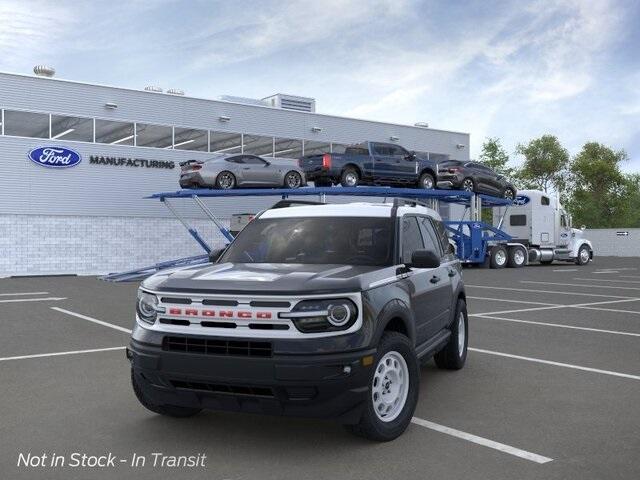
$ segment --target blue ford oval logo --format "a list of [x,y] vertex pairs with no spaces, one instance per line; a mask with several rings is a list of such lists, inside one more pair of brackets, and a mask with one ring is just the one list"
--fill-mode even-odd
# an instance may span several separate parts
[[42,166],[52,168],[67,168],[75,166],[81,162],[82,158],[80,154],[70,149],[56,146],[49,146],[45,147],[39,147],[29,151],[28,156],[31,161]]
[[513,202],[513,205],[518,206],[523,206],[529,203],[530,199],[528,196],[522,195],[517,195]]

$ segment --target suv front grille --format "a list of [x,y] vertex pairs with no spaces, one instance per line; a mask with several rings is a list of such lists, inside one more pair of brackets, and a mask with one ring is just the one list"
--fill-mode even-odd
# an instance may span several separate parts
[[272,346],[271,342],[248,341],[234,340],[209,339],[188,337],[172,336],[166,336],[163,340],[163,350],[198,354],[231,356],[268,357],[272,357]]

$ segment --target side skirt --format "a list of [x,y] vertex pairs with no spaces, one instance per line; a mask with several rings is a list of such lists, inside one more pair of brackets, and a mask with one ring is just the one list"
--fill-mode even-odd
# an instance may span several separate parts
[[416,347],[416,353],[418,358],[421,359],[429,358],[446,345],[451,335],[451,331],[447,329],[444,329],[439,332],[433,337],[422,344]]

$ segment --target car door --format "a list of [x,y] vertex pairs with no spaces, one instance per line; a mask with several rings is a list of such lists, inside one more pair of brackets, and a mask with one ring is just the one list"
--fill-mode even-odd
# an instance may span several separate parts
[[374,166],[373,169],[373,177],[374,181],[388,181],[393,178],[393,171],[392,166],[395,162],[395,159],[392,155],[389,145],[380,143],[371,143],[371,152],[373,159]]
[[424,240],[426,249],[432,250],[441,257],[441,265],[438,267],[436,275],[440,281],[435,283],[436,287],[437,297],[431,301],[438,303],[438,309],[441,314],[434,320],[436,332],[446,327],[449,323],[452,314],[451,310],[453,303],[454,283],[460,280],[461,274],[459,264],[451,246],[446,231],[442,222],[431,217],[421,216],[419,219],[419,223]]
[[[439,273],[439,269],[425,269],[412,267],[405,278],[408,283],[411,302],[411,309],[414,315],[417,344],[421,344],[430,338],[439,330],[438,326],[442,315],[442,304],[437,297],[440,288],[439,284],[443,279]],[[425,245],[418,221],[418,217],[413,215],[405,215],[401,220],[401,261],[405,264],[410,264],[413,251],[424,249]]]
[[489,194],[493,192],[493,189],[488,185],[489,181],[486,170],[484,170],[480,164],[474,162],[470,162],[465,165],[469,173],[467,176],[470,176],[474,181],[477,191],[481,193]]
[[407,150],[400,146],[396,145],[390,145],[389,148],[392,161],[390,168],[393,182],[394,181],[405,183],[417,181],[417,159],[415,156],[411,156]]
[[259,186],[260,185],[273,185],[277,184],[275,177],[277,169],[273,168],[269,163],[260,157],[253,155],[244,155],[242,159],[243,161],[241,168],[244,180],[248,184]]

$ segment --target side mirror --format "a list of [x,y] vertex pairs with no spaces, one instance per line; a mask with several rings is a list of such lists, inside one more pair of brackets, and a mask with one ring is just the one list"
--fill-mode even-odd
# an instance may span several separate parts
[[413,161],[416,157],[415,151],[410,151],[406,156],[405,154],[405,159],[411,161]]
[[271,162],[265,160],[265,167],[267,167],[271,165]]
[[430,250],[417,250],[413,252],[412,257],[411,263],[408,267],[423,268],[436,268],[440,266],[440,259],[436,253]]
[[221,249],[214,249],[208,254],[210,263],[216,263],[217,261],[225,250],[224,248],[219,248]]

